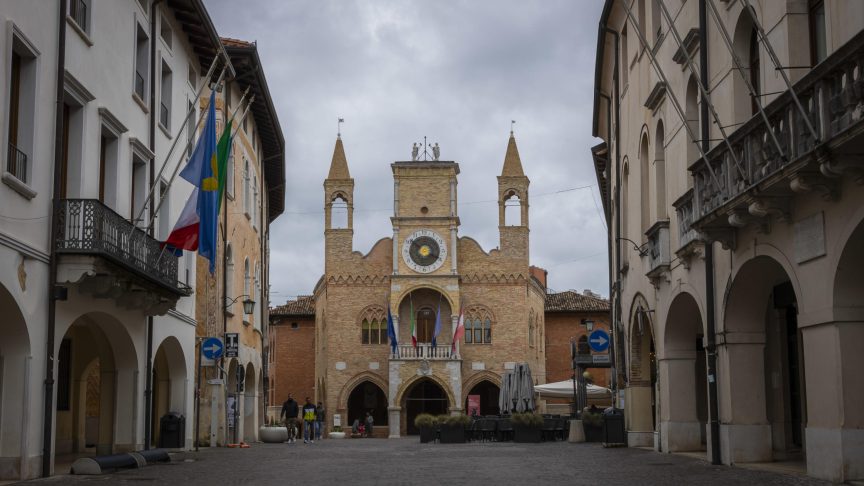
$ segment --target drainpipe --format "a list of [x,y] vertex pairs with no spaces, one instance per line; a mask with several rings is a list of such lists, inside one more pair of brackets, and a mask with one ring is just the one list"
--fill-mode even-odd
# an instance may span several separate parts
[[[146,354],[147,358],[144,397],[144,425],[145,429],[144,450],[150,450],[152,440],[152,414],[153,336],[153,316],[147,316]],[[156,49],[156,6],[163,0],[153,0],[150,10],[150,60],[151,64],[150,75],[150,108],[149,149],[155,154],[155,133],[157,120],[155,95],[156,71],[157,64],[155,59]],[[149,167],[149,184],[152,189],[155,183],[155,160],[151,160]],[[151,190],[148,205],[152,212],[154,206],[154,195],[156,191]],[[149,237],[154,237],[154,225],[150,224],[148,228]]]
[[65,64],[66,20],[66,0],[58,0],[58,45],[56,73],[56,91],[54,157],[52,210],[50,218],[48,290],[48,302],[44,391],[43,439],[42,462],[42,476],[47,477],[51,475],[54,407],[54,382],[56,311],[57,293],[59,289],[56,285],[57,267],[56,242],[59,228],[56,219],[60,204],[61,186],[61,170],[63,154],[62,145],[64,126],[63,112],[64,104]]
[[[720,445],[718,390],[717,389],[715,307],[714,244],[709,241],[705,245],[706,303],[706,323],[707,341],[706,345],[707,363],[708,396],[709,406],[711,445],[711,463],[715,465],[721,464]],[[708,92],[708,58],[706,0],[699,0],[700,68],[700,80],[705,88],[704,92]],[[702,94],[700,115],[701,143],[703,153],[708,153],[709,149],[710,129],[708,106],[709,100]]]

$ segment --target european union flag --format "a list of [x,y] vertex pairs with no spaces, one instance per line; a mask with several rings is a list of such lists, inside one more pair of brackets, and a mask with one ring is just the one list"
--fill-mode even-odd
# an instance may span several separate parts
[[216,135],[215,90],[210,96],[207,118],[203,131],[185,168],[181,171],[180,176],[199,188],[196,212],[199,218],[199,236],[198,253],[208,259],[210,263],[209,268],[211,274],[215,273],[215,264],[217,249],[217,226],[219,207],[219,194],[218,171],[216,147]]
[[387,331],[390,342],[392,353],[396,353],[397,344],[397,339],[395,331],[395,328],[391,312],[388,305],[387,324]]

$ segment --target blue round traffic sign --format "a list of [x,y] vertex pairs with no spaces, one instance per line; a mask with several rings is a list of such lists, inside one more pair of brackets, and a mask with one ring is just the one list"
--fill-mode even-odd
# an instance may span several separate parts
[[202,342],[201,351],[204,358],[212,360],[219,359],[222,355],[224,350],[224,346],[221,339],[216,337],[208,337]]
[[606,351],[609,347],[610,340],[607,332],[601,329],[597,329],[592,332],[589,336],[588,342],[591,349],[596,352],[602,352]]

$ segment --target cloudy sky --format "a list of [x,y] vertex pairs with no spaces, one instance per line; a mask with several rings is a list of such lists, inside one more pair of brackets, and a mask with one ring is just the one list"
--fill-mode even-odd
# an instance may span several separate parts
[[531,181],[530,198],[531,262],[548,270],[550,289],[591,289],[608,297],[605,229],[589,148],[599,142],[591,137],[594,56],[601,1],[547,0],[362,0],[251,0],[241,3],[231,0],[204,0],[220,35],[256,41],[286,141],[286,212],[272,224],[271,286],[273,305],[312,291],[323,270],[323,188],[335,142],[338,116],[346,119],[341,131],[351,173],[355,180],[354,249],[366,253],[378,239],[391,235],[392,177],[390,162],[410,159],[411,143],[427,138],[441,145],[441,159],[459,162],[460,235],[473,237],[487,250],[498,246],[496,175],[500,174],[512,119],[524,170]]

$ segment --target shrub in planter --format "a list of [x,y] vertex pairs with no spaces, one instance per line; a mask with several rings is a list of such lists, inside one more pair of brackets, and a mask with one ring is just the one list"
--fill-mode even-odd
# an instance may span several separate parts
[[442,443],[465,443],[465,428],[470,422],[470,418],[466,415],[460,414],[447,416],[443,415],[438,417],[439,422],[441,426],[440,441]]
[[345,437],[345,433],[342,429],[341,426],[334,426],[333,429],[328,435],[331,439],[344,439]]
[[536,443],[541,442],[542,437],[543,419],[542,415],[531,413],[513,413],[511,420],[513,425],[514,435],[514,442],[529,443]]
[[415,417],[414,424],[420,431],[420,443],[428,443],[434,441],[436,438],[436,426],[438,423],[438,418],[430,414],[421,413]]
[[603,418],[601,413],[595,412],[588,408],[585,408],[581,414],[581,418],[585,435],[586,442],[603,442]]

